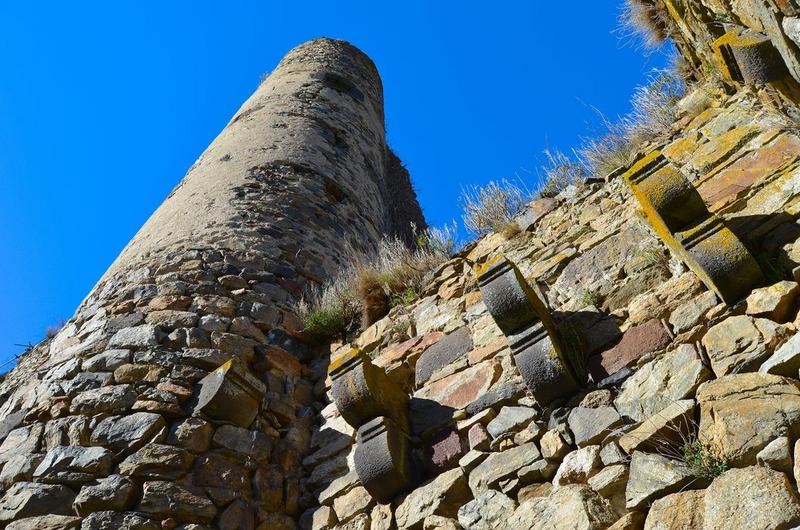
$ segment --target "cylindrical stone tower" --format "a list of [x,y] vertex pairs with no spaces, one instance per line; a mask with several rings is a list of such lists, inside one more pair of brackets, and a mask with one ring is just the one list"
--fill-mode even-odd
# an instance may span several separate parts
[[29,351],[0,386],[0,489],[0,529],[12,521],[25,520],[19,528],[160,528],[291,529],[309,501],[301,466],[315,415],[314,383],[325,371],[296,337],[300,327],[290,305],[310,282],[322,282],[348,260],[348,253],[373,249],[384,234],[410,238],[412,225],[425,226],[406,172],[386,146],[381,81],[371,59],[346,42],[320,38],[293,49],[244,105],[112,265],[59,334]]

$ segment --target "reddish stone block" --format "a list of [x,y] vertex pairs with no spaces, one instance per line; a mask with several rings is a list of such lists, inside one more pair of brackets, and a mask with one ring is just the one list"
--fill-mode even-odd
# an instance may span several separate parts
[[710,209],[716,211],[735,201],[742,194],[767,177],[775,174],[776,170],[784,167],[796,160],[800,149],[800,139],[791,135],[784,135],[771,144],[743,157],[718,174],[699,185],[698,191],[707,204],[712,205]]
[[426,462],[432,474],[438,474],[451,469],[458,467],[458,461],[467,451],[466,443],[458,432],[454,430],[445,430],[436,435],[429,446],[425,449]]
[[257,356],[255,364],[255,368],[260,371],[276,371],[285,375],[299,377],[302,372],[302,365],[298,359],[291,353],[279,347],[272,345],[262,346],[257,347]]
[[468,432],[468,436],[469,448],[472,450],[478,450],[480,451],[488,449],[491,441],[491,437],[483,424],[477,423],[470,428]]
[[602,379],[631,364],[645,354],[664,349],[671,343],[672,339],[667,330],[660,320],[654,319],[627,330],[618,344],[612,348],[590,358],[589,363],[589,369],[595,381]]
[[390,346],[373,361],[377,366],[384,367],[388,366],[394,362],[401,361],[406,361],[413,365],[422,352],[440,340],[445,334],[441,332],[434,332],[421,336],[417,336],[396,345]]

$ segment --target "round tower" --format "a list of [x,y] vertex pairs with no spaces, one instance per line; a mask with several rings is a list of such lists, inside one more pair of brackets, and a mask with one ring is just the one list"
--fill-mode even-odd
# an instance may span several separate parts
[[406,172],[386,146],[381,81],[373,62],[346,41],[318,39],[293,48],[246,102],[115,261],[57,336],[30,349],[0,387],[0,489],[0,527],[24,519],[28,529],[60,524],[66,528],[291,528],[311,497],[300,465],[310,440],[315,404],[314,383],[325,371],[296,337],[300,326],[290,307],[304,289],[335,274],[351,253],[374,249],[383,235],[411,238],[411,225],[425,226]]

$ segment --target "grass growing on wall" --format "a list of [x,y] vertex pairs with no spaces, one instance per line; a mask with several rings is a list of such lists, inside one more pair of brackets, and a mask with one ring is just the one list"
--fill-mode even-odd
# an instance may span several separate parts
[[304,332],[310,341],[320,343],[346,337],[367,327],[387,314],[392,307],[412,304],[419,296],[428,274],[450,258],[455,248],[456,240],[455,226],[441,229],[428,229],[418,234],[414,246],[410,247],[397,237],[384,237],[374,255],[364,256],[353,253],[357,258],[333,279],[306,294],[295,306],[295,312],[304,324]]
[[460,198],[463,208],[462,220],[465,226],[473,235],[480,236],[493,232],[502,233],[510,237],[519,232],[519,227],[514,218],[521,212],[532,197],[530,193],[521,186],[509,180],[503,179],[499,181],[490,181],[486,186],[472,186],[464,188]]

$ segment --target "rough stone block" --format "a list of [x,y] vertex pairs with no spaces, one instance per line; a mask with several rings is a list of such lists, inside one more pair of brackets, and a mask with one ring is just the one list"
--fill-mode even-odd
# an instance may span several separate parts
[[786,66],[779,52],[768,36],[742,28],[730,31],[725,34],[713,43],[713,49],[723,75],[729,80],[742,83],[755,84],[764,84],[779,80],[787,75]]
[[374,499],[381,503],[388,503],[397,495],[407,490],[415,483],[414,470],[411,464],[410,441],[405,432],[390,418],[381,416],[366,423],[359,428],[357,436],[357,444],[354,456],[355,468],[362,485]]
[[434,474],[438,474],[458,466],[459,459],[467,452],[467,444],[465,439],[455,430],[448,429],[438,433],[424,449],[424,453],[426,457],[426,463]]
[[62,515],[68,515],[75,495],[69,488],[59,485],[39,484],[31,482],[20,482],[13,485],[0,500],[0,524],[22,518],[49,514]]
[[266,390],[264,384],[250,374],[245,366],[238,359],[231,359],[202,379],[199,384],[200,389],[195,410],[211,418],[231,422],[246,429],[252,422],[258,413],[261,402]]
[[441,339],[426,350],[420,357],[416,364],[416,385],[419,387],[426,383],[436,371],[446,366],[471,350],[472,350],[473,344],[470,328],[468,326],[464,326]]
[[348,424],[356,428],[377,417],[385,416],[391,418],[398,427],[404,431],[408,431],[407,396],[398,385],[391,380],[382,369],[373,364],[368,355],[357,349],[351,349],[350,351],[333,360],[329,368],[329,372],[332,382],[331,392],[338,411]]

